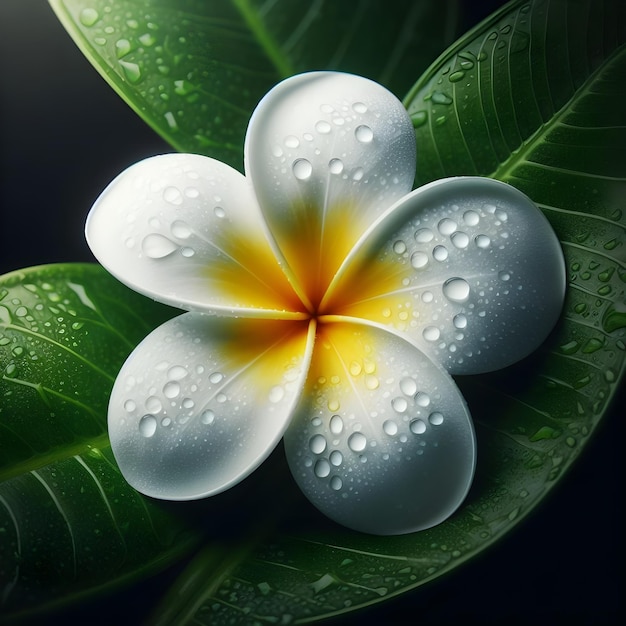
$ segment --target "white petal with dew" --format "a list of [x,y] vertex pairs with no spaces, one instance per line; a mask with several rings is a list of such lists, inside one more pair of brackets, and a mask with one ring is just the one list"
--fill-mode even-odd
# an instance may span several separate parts
[[317,277],[323,288],[353,244],[376,217],[411,189],[415,169],[415,139],[411,121],[400,101],[382,86],[362,77],[334,72],[312,72],[290,78],[279,84],[264,97],[252,116],[246,138],[245,153],[246,173],[252,180],[256,194],[271,231],[289,266],[312,300],[319,284],[311,284],[311,277]]
[[248,181],[239,172],[217,161],[198,155],[168,154],[147,159],[132,166],[120,174],[99,197],[89,215],[86,228],[88,242],[96,257],[109,271],[130,287],[159,301],[186,309],[241,315],[263,315],[262,311],[294,310],[298,304],[265,237],[263,220]]
[[296,481],[307,496],[325,515],[348,527],[373,534],[401,534],[428,528],[441,522],[454,512],[468,493],[475,467],[475,438],[470,416],[460,392],[448,374],[411,344],[391,331],[358,323],[337,321],[321,325],[308,384],[311,389],[303,398],[285,435],[287,458]]
[[109,404],[109,433],[114,454],[124,476],[130,484],[143,493],[158,498],[176,500],[195,499],[219,492],[242,480],[269,455],[283,434],[303,387],[310,358],[313,340],[305,322],[221,318],[195,313],[187,313],[165,323],[154,331],[138,346],[125,363],[114,385]]
[[[562,307],[566,283],[565,264],[559,242],[548,221],[526,195],[504,183],[484,178],[461,177],[439,180],[416,190],[391,209],[356,247],[333,287],[328,306],[332,310],[381,322],[407,334],[427,353],[454,374],[473,374],[502,368],[525,357],[542,343],[555,324]],[[333,303],[332,295],[349,304],[339,306]]]

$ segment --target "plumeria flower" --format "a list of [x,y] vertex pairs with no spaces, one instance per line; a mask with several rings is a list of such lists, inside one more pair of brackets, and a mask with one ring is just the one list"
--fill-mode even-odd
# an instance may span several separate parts
[[316,72],[291,77],[270,90],[251,117],[245,144],[245,175],[213,159],[191,154],[168,154],[147,159],[122,172],[99,197],[87,220],[87,237],[94,254],[109,271],[135,291],[188,311],[157,328],[133,351],[117,377],[109,403],[109,432],[113,452],[128,483],[149,496],[173,500],[196,499],[221,492],[248,476],[283,439],[291,474],[310,501],[329,517],[350,528],[377,534],[407,533],[434,526],[455,512],[470,488],[476,460],[476,441],[468,408],[451,375],[479,373],[502,368],[526,356],[544,340],[560,314],[565,288],[565,268],[559,244],[546,219],[525,195],[503,183],[473,176],[439,180],[411,192],[417,150],[412,124],[402,104],[382,86],[361,77],[333,72]]

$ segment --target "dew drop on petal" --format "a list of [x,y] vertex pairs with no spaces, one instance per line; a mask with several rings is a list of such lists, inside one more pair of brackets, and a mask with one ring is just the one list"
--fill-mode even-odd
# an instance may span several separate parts
[[355,112],[359,114],[363,114],[367,112],[367,107],[364,103],[360,102],[357,102],[353,103],[352,107]]
[[392,407],[396,412],[401,413],[405,412],[408,408],[408,404],[407,400],[403,397],[395,397],[391,402]]
[[469,226],[475,226],[480,222],[480,218],[478,213],[472,210],[467,210],[463,215],[463,219],[465,223]]
[[415,419],[410,423],[409,427],[412,433],[417,434],[423,434],[426,430],[426,424],[423,420],[419,419]]
[[423,228],[416,231],[414,235],[416,242],[421,243],[427,243],[433,240],[434,235],[432,231],[428,228]]
[[499,279],[503,281],[507,281],[510,280],[511,276],[509,272],[505,271],[501,271],[498,275]]
[[395,253],[399,254],[403,254],[406,252],[407,248],[405,242],[401,240],[397,240],[393,245],[393,249]]
[[401,380],[399,385],[402,393],[410,397],[414,396],[417,391],[417,385],[414,379],[407,377]]
[[344,425],[341,416],[337,415],[333,415],[330,420],[330,425],[329,423],[330,430],[332,434],[336,435],[340,434],[343,430]]
[[329,163],[329,169],[332,174],[338,175],[342,173],[344,166],[342,160],[338,158],[332,158]]
[[212,372],[209,377],[209,381],[214,384],[221,382],[224,377],[222,373],[220,372]]
[[463,278],[454,277],[445,281],[442,288],[444,294],[447,299],[453,302],[464,302],[468,299],[470,292],[470,286]]
[[311,177],[313,169],[311,164],[308,160],[300,158],[293,162],[292,166],[292,170],[295,177],[299,180],[303,181],[307,180]]
[[487,235],[482,234],[475,236],[475,242],[477,247],[482,249],[486,249],[491,244],[491,240],[490,239]]
[[329,134],[331,131],[331,125],[327,122],[323,120],[319,120],[315,125],[315,128],[318,133],[323,134]]
[[220,206],[216,206],[214,209],[214,215],[218,218],[222,219],[226,216],[226,212],[224,208]]
[[364,172],[363,168],[359,167],[354,170],[352,177],[354,181],[359,181],[363,178],[364,174]]
[[416,269],[421,269],[425,267],[428,263],[429,259],[427,254],[421,251],[417,251],[412,254],[410,259],[412,267]]
[[440,425],[444,422],[444,417],[442,413],[438,412],[434,412],[429,415],[429,422],[433,425]]
[[200,418],[202,423],[206,425],[209,425],[213,423],[215,419],[215,412],[210,409],[205,409],[201,414]]
[[448,257],[448,251],[446,247],[442,245],[437,245],[433,250],[433,258],[440,262],[445,261]]
[[315,464],[314,468],[314,472],[317,477],[321,478],[325,478],[330,474],[331,468],[329,463],[326,459],[319,459]]
[[417,405],[422,407],[426,407],[430,404],[431,400],[429,395],[424,392],[420,392],[416,395],[415,400]]
[[444,218],[439,222],[437,227],[439,231],[442,235],[449,235],[456,231],[458,225],[454,221],[448,218]]
[[152,414],[148,414],[143,416],[139,422],[139,433],[144,437],[148,438],[152,437],[155,433],[157,428],[157,420]]
[[142,245],[142,251],[149,257],[155,259],[163,258],[171,254],[178,249],[178,246],[172,241],[163,235],[152,233],[143,238]]
[[462,249],[466,248],[469,244],[470,239],[466,233],[461,231],[457,231],[451,235],[451,240],[453,244],[456,248]]
[[284,398],[285,392],[284,388],[278,385],[273,387],[272,387],[269,393],[269,398],[270,402],[274,403],[278,403]]
[[175,220],[171,225],[170,229],[173,235],[178,238],[182,239],[186,239],[191,236],[192,232],[191,229],[187,223],[181,220]]
[[437,327],[433,326],[427,326],[423,331],[423,337],[428,341],[437,341],[440,336],[440,331]]
[[359,125],[355,130],[355,136],[357,140],[361,143],[371,143],[373,139],[374,135],[373,131],[369,126],[365,125]]
[[289,148],[295,148],[299,147],[300,143],[300,142],[297,137],[293,136],[294,135],[290,135],[285,138],[285,146]]
[[333,490],[338,491],[342,488],[343,484],[341,478],[338,476],[333,476],[330,481],[330,485]]
[[320,434],[317,434],[310,438],[309,444],[310,450],[315,454],[320,454],[324,452],[327,446],[327,442],[324,436]]
[[386,434],[390,436],[392,436],[396,435],[398,431],[398,427],[396,422],[392,420],[386,420],[383,424],[383,429]]
[[342,453],[338,450],[334,450],[330,455],[329,458],[330,462],[333,466],[337,467],[341,465],[343,461],[343,457]]
[[171,186],[164,188],[163,195],[163,199],[167,202],[176,206],[181,205],[183,201],[183,197],[180,190],[177,187]]
[[163,389],[163,393],[167,398],[171,399],[175,398],[179,395],[180,391],[180,384],[175,381],[169,381],[164,385]]
[[136,408],[136,403],[132,400],[128,399],[124,404],[124,408],[127,412],[132,413]]
[[170,367],[167,373],[168,378],[174,380],[180,380],[188,375],[188,371],[185,367],[178,365]]
[[458,329],[462,329],[466,328],[467,324],[467,317],[462,314],[458,314],[453,318],[453,322],[454,326]]
[[348,445],[350,449],[354,452],[360,452],[364,450],[367,444],[366,438],[363,434],[359,432],[354,432],[348,439]]
[[148,412],[155,414],[161,412],[162,408],[162,404],[160,399],[155,396],[151,396],[146,399],[145,403],[145,407]]

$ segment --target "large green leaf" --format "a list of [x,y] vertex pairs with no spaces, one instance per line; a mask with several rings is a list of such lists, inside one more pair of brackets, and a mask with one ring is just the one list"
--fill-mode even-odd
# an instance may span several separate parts
[[0,280],[0,616],[74,601],[80,596],[153,572],[176,560],[189,546],[190,536],[180,523],[128,486],[113,460],[106,432],[106,407],[113,380],[127,354],[151,328],[173,314],[173,310],[150,302],[114,281],[99,265],[48,265],[1,276]]
[[[354,610],[421,585],[471,559],[515,527],[545,497],[582,450],[624,378],[626,326],[623,199],[626,195],[626,111],[621,96],[626,79],[625,9],[620,2],[513,1],[465,37],[434,64],[405,100],[415,122],[419,156],[418,180],[422,182],[446,175],[471,174],[491,175],[522,188],[543,208],[561,238],[569,270],[569,289],[560,323],[540,351],[524,362],[501,373],[459,380],[477,424],[479,462],[475,483],[464,506],[452,519],[431,530],[403,537],[368,537],[298,518],[248,551],[231,552],[216,568],[214,551],[199,555],[178,588],[159,610],[163,623],[219,624],[256,622],[301,623]],[[304,509],[305,503],[289,507],[290,511]]]
[[459,14],[458,0],[419,2],[404,0],[334,2],[330,0],[312,2],[241,0],[50,0],[52,7],[85,55],[129,105],[179,151],[207,154],[241,169],[244,134],[251,114],[258,101],[279,80],[299,72],[317,69],[340,69],[370,77],[403,94],[415,78],[454,37]]

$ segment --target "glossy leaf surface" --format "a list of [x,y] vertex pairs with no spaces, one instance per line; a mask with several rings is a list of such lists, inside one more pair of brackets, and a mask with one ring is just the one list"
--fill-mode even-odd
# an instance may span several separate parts
[[115,374],[132,348],[153,325],[172,315],[172,310],[151,303],[119,284],[97,265],[47,265],[1,276],[0,282],[0,615],[74,601],[80,596],[163,568],[188,549],[190,537],[179,522],[129,487],[119,471],[111,453],[106,430],[106,405]]
[[245,129],[254,107],[272,86],[285,77],[308,70],[339,69],[372,78],[400,94],[406,92],[412,81],[447,44],[457,25],[458,0],[416,3],[411,0],[340,2],[321,0],[310,2],[243,0],[209,2],[202,0],[129,0],[113,3],[108,0],[50,0],[53,8],[82,51],[120,95],[177,150],[208,155],[241,169]]

